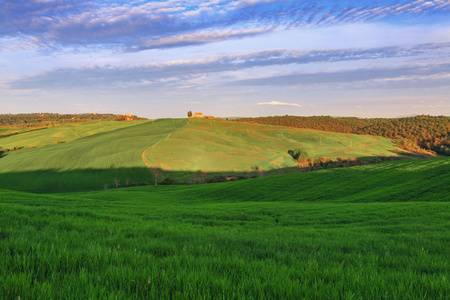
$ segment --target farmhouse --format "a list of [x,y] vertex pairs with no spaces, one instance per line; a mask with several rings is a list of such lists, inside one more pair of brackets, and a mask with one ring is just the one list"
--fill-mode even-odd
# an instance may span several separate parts
[[197,112],[193,114],[190,118],[201,118],[210,119],[214,119],[217,117],[211,116],[204,116],[201,112]]
[[131,121],[135,120],[136,117],[137,116],[132,113],[127,113],[129,114],[122,114],[122,115],[126,121]]
[[193,118],[204,118],[203,114],[201,112],[197,112],[195,113],[190,117]]

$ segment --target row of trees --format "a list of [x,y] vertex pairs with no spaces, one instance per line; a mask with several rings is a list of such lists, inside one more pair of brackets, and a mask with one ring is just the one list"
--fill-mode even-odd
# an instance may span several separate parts
[[[119,121],[128,119],[124,115],[106,114],[96,114],[92,113],[80,114],[67,114],[45,113],[27,113],[25,114],[0,114],[0,126],[37,126],[57,124],[66,123],[87,122],[102,121]],[[142,118],[137,118],[137,117],[133,119],[144,119]]]
[[363,119],[351,117],[341,118],[337,117],[323,116],[306,117],[290,116],[284,116],[263,117],[255,118],[243,118],[237,119],[237,121],[271,125],[285,126],[299,128],[306,128],[332,132],[358,134],[376,135],[386,137],[396,141],[398,146],[406,150],[419,153],[424,153],[428,151],[433,151],[444,154],[450,155],[450,117],[442,116],[433,116],[423,115],[412,117],[390,119],[386,118]]

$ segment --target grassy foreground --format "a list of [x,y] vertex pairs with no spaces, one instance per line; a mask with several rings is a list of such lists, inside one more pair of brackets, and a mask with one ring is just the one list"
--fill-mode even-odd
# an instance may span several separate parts
[[142,298],[267,299],[279,298],[412,299],[446,299],[450,293],[449,277],[450,207],[450,158],[425,161],[398,161],[367,166],[261,178],[229,183],[183,186],[153,186],[92,192],[47,195],[0,190],[0,298],[12,299],[69,298],[112,298],[125,299]]

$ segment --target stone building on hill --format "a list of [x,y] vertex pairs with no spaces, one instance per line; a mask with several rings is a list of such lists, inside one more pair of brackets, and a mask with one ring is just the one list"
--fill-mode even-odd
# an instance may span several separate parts
[[214,119],[217,117],[211,116],[206,116],[201,113],[201,112],[197,112],[193,114],[190,118],[199,118],[210,119]]
[[201,112],[197,112],[193,114],[191,118],[204,118],[203,114]]

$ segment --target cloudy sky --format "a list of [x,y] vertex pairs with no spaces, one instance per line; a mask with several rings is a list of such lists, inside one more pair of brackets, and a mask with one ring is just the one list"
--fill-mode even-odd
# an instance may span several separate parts
[[418,114],[450,115],[450,0],[375,0],[371,1],[323,0],[221,0],[199,1],[195,0],[123,1],[103,0],[97,1],[69,0],[0,0],[0,113],[43,112],[76,113],[90,112],[131,113],[150,118],[169,117],[185,117],[188,110],[217,116],[320,115],[368,117],[394,117]]

